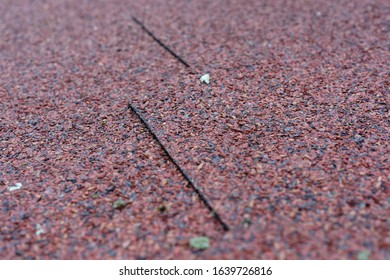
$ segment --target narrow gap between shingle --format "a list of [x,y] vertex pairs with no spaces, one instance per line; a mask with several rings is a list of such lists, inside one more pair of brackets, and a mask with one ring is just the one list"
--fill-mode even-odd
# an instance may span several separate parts
[[155,41],[173,56],[181,63],[185,66],[188,67],[190,67],[191,66],[172,50],[160,40],[148,29],[147,29],[143,23],[136,18],[134,17],[132,17],[133,21],[141,27],[144,32],[145,32]]
[[207,199],[203,194],[200,189],[192,180],[180,166],[176,160],[174,159],[170,153],[165,147],[151,128],[147,122],[138,110],[132,105],[130,101],[128,103],[128,109],[130,109],[141,121],[149,131],[152,135],[155,140],[156,140],[168,157],[171,160],[188,183],[193,189],[197,194],[200,199],[205,205],[212,214],[215,219],[219,222],[225,231],[229,231],[230,229],[228,225],[223,221],[220,215],[216,212]]

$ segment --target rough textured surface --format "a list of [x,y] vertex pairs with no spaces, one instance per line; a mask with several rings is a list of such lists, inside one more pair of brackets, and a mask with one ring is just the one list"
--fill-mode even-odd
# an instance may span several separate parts
[[[1,156],[1,217],[0,254],[4,258],[340,258],[356,259],[361,252],[369,251],[369,258],[390,258],[390,204],[388,148],[389,134],[389,6],[383,1],[228,1],[147,1],[140,2],[70,1],[65,2],[13,1],[3,5],[0,29]],[[142,124],[127,108],[127,100],[131,101],[142,113],[167,148],[201,189],[217,211],[233,229],[227,233],[223,232]],[[130,19],[135,16],[190,64],[188,70],[159,46]],[[190,250],[188,242],[195,235],[209,236],[210,248],[202,252]],[[113,205],[119,198],[129,202],[123,210],[113,209]],[[211,77],[211,85],[200,83],[199,78],[207,72]],[[7,188],[17,182],[23,183],[22,189],[10,192]]]
[[[195,179],[227,222],[235,226],[234,239],[244,233],[244,228],[251,224],[246,233],[250,242],[242,241],[241,247],[247,249],[251,257],[264,257],[264,252],[251,250],[254,244],[266,244],[258,249],[272,251],[271,257],[304,258],[339,257],[354,258],[360,250],[370,250],[376,258],[389,257],[389,168],[387,143],[389,139],[388,105],[389,33],[388,18],[389,6],[375,2],[318,3],[306,1],[278,1],[267,2],[247,1],[211,2],[181,2],[179,14],[175,12],[176,1],[167,1],[162,6],[150,4],[150,9],[138,9],[148,26],[168,42],[196,69],[196,74],[184,73],[171,80],[151,88],[141,86],[140,91],[145,93],[135,97],[161,137]],[[207,71],[211,76],[211,86],[200,83],[199,77]],[[228,243],[230,248],[233,253],[237,243]]]
[[[123,90],[129,85],[129,81],[122,82],[121,71],[134,71],[141,66],[138,59],[148,57],[142,53],[142,44],[137,44],[134,37],[139,35],[128,30],[128,20],[115,24],[117,9],[94,2],[88,3],[70,2],[54,4],[27,3],[14,4],[9,7],[1,33],[1,140],[0,144],[1,188],[0,258],[69,258],[73,259],[142,258],[195,258],[200,254],[191,249],[188,243],[191,237],[207,234],[213,241],[220,237],[221,229],[204,206],[140,121],[128,108],[128,98]],[[126,206],[123,210],[114,208],[115,202],[121,199],[125,201]],[[22,189],[9,191],[7,187],[22,183]],[[132,52],[139,54],[132,57]]]

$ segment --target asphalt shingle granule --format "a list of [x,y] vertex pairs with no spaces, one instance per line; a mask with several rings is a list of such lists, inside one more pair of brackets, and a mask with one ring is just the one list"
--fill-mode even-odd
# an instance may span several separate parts
[[[390,259],[389,120],[389,5],[384,1],[172,1],[53,1],[47,2],[17,0],[3,6],[0,22],[0,259],[121,259],[125,258],[294,259],[355,259],[364,251],[373,259]],[[231,228],[229,232],[224,231],[142,123],[128,108],[128,100],[138,109],[163,144]],[[161,47],[132,20],[133,15],[192,67],[186,68]],[[189,240],[196,236],[207,236],[211,242],[208,250],[198,251],[190,247]],[[202,84],[199,79],[205,73],[210,73],[211,85]],[[17,190],[8,190],[18,182],[23,186]]]

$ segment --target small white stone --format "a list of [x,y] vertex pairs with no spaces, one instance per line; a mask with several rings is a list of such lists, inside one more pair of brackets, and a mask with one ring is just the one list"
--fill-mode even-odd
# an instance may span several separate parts
[[210,83],[210,76],[207,72],[207,74],[204,74],[200,79],[201,82],[208,84]]
[[41,225],[40,224],[36,224],[36,236],[40,236],[40,235],[45,233],[45,231]]
[[18,182],[13,186],[9,186],[8,189],[9,191],[13,191],[18,190],[22,188],[22,184]]

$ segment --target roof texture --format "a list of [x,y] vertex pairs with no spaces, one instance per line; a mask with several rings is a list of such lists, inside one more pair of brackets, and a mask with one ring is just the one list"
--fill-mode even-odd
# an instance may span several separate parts
[[[29,1],[19,0],[2,3],[0,22],[0,202],[0,257],[8,259],[26,258],[51,259],[109,259],[137,258],[158,259],[356,259],[362,252],[374,259],[390,259],[389,118],[389,5],[384,1],[172,1]],[[226,231],[172,161],[179,165],[230,230]],[[189,247],[189,240],[195,236],[208,236],[211,247],[201,252]],[[142,24],[186,63],[187,67],[158,44],[137,22]],[[205,73],[210,73],[210,84],[203,83],[198,79]],[[129,102],[136,108],[147,125],[129,108]],[[19,190],[10,190],[17,182],[23,184]]]

